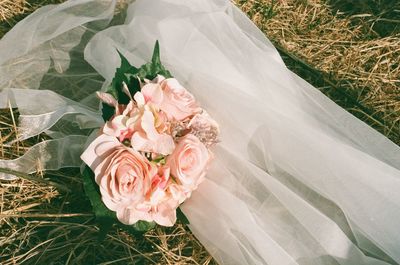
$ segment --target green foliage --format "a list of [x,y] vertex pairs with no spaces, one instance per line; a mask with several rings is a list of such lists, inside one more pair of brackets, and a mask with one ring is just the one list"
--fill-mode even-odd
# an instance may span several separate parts
[[172,77],[171,73],[162,65],[160,57],[160,52],[159,43],[157,40],[154,48],[151,62],[148,63],[140,67],[138,71],[137,76],[141,79],[153,79],[159,75],[163,75],[164,77],[168,78]]
[[178,220],[184,224],[189,225],[187,224],[191,224],[190,223],[188,219],[184,214],[180,208],[177,208],[177,220]]
[[82,175],[85,192],[89,199],[94,212],[97,219],[100,220],[116,219],[116,217],[115,213],[109,210],[103,203],[101,199],[101,197],[98,185],[95,182],[94,178],[94,174],[88,166],[86,166],[84,170]]
[[136,230],[134,231],[145,232],[149,230],[152,229],[156,226],[155,222],[137,221],[139,222],[137,222],[130,227],[132,227]]
[[[126,73],[135,73],[139,70],[138,69],[131,65],[127,59],[117,50],[121,60],[121,64],[119,68],[117,68],[113,79],[110,85],[106,91],[106,92],[110,94],[116,98],[120,104],[127,104],[129,101],[129,97],[123,93],[122,89],[122,85],[124,81],[126,84],[129,84],[129,80],[126,75]],[[139,88],[134,88],[137,89]],[[131,91],[134,92],[136,91]]]
[[[107,89],[106,92],[112,95],[121,104],[126,104],[129,102],[130,98],[123,92],[122,87],[124,82],[128,86],[129,92],[133,95],[140,90],[140,82],[144,82],[145,78],[151,80],[157,77],[157,75],[162,75],[167,78],[172,77],[171,73],[162,65],[160,57],[160,53],[159,42],[157,41],[154,48],[152,58],[150,62],[143,65],[139,68],[132,66],[126,58],[118,51],[121,61],[120,67],[116,69],[115,75],[111,83]],[[110,119],[114,114],[114,108],[103,103],[102,114],[104,120],[106,121]]]
[[354,25],[362,25],[367,30],[364,34],[371,34],[371,31],[377,33],[378,37],[383,37],[392,36],[400,33],[400,1],[392,0],[328,0],[327,4],[331,6],[334,13],[338,13],[342,15],[347,16],[351,19]]
[[262,7],[262,11],[261,11],[264,18],[268,20],[276,16],[277,15],[277,11],[275,11],[275,8],[276,4],[274,0],[273,0],[271,4],[270,5],[266,5]]
[[[272,0],[271,3],[266,3],[263,1],[259,1],[257,0],[252,2],[252,6],[250,10],[247,11],[250,17],[252,17],[258,14],[260,14],[264,17],[262,18],[267,20],[272,18],[278,14],[275,10],[275,8],[277,4],[275,0]],[[239,6],[245,5],[249,1],[245,0],[239,0],[238,2]]]
[[115,108],[111,106],[104,103],[102,103],[102,117],[104,121],[107,121],[111,119],[111,118],[115,113]]

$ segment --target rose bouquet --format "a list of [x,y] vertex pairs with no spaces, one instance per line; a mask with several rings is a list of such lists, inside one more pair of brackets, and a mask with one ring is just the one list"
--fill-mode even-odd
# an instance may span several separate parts
[[101,129],[97,138],[91,142],[81,157],[88,166],[84,172],[85,190],[90,199],[97,217],[102,220],[116,218],[125,225],[132,225],[137,230],[148,230],[156,224],[164,226],[173,226],[177,219],[177,213],[185,219],[178,207],[187,199],[203,180],[212,156],[210,149],[217,141],[219,131],[217,123],[201,108],[195,99],[170,73],[160,62],[159,47],[158,41],[154,49],[152,61],[136,69],[119,52],[121,59],[121,67],[117,69],[115,76],[106,92],[97,92],[98,96],[102,102],[102,111],[105,124]]

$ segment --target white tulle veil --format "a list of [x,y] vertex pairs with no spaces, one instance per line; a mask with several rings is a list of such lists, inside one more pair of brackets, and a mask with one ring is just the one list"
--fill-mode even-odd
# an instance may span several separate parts
[[[35,171],[38,161],[47,169],[57,169],[63,167],[79,167],[82,163],[79,158],[91,132],[102,124],[99,103],[93,94],[110,82],[120,62],[116,49],[120,50],[132,64],[138,66],[149,60],[155,40],[160,40],[162,62],[196,97],[207,111],[219,122],[221,130],[221,142],[215,149],[215,159],[206,180],[182,208],[191,223],[189,227],[220,264],[258,264],[281,265],[339,264],[343,265],[372,264],[400,264],[400,148],[383,136],[339,107],[310,85],[287,69],[273,46],[255,26],[228,0],[138,0],[128,7],[125,21],[120,25],[114,15],[116,2],[108,0],[72,0],[60,5],[43,7],[21,22],[0,41],[0,107],[18,107],[20,114],[20,140],[45,132],[52,138],[33,147],[23,156],[16,160],[0,161],[0,166],[29,173]],[[14,176],[2,174],[2,179],[10,179]]]

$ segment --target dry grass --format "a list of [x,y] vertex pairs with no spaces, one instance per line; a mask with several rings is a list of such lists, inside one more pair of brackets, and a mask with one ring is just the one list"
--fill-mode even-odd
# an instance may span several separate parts
[[[236,0],[236,2],[276,45],[289,68],[316,86],[342,106],[382,132],[395,142],[400,144],[400,67],[398,59],[400,54],[399,16],[400,4],[393,5],[391,0],[362,0],[357,4],[350,0],[245,0]],[[98,228],[91,213],[90,204],[83,194],[81,179],[77,170],[65,170],[43,174],[39,169],[39,173],[28,180],[23,178],[15,181],[0,181],[0,264],[170,264],[215,264],[207,252],[184,225],[179,224],[172,229],[159,228],[142,236],[132,236],[115,225],[102,243],[98,241]],[[17,111],[3,110],[0,113],[0,159],[12,159],[20,156],[31,146],[46,139],[45,134],[10,146],[5,143],[17,138],[16,129]],[[0,0],[0,37],[18,21],[38,7],[45,4],[62,2],[64,0]],[[47,184],[51,182],[70,188],[75,192],[67,192]]]
[[25,1],[23,0],[1,0],[0,3],[0,21],[4,21],[9,19],[17,15],[24,13],[25,9]]
[[40,7],[47,4],[56,4],[66,1],[64,0],[0,0],[0,38],[16,24],[16,23],[35,10]]

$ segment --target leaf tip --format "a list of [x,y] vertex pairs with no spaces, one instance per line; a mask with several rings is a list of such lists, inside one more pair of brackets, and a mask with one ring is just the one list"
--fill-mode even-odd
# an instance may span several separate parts
[[156,41],[153,52],[152,61],[154,63],[159,63],[161,62],[160,57],[160,49],[159,42],[157,39]]

